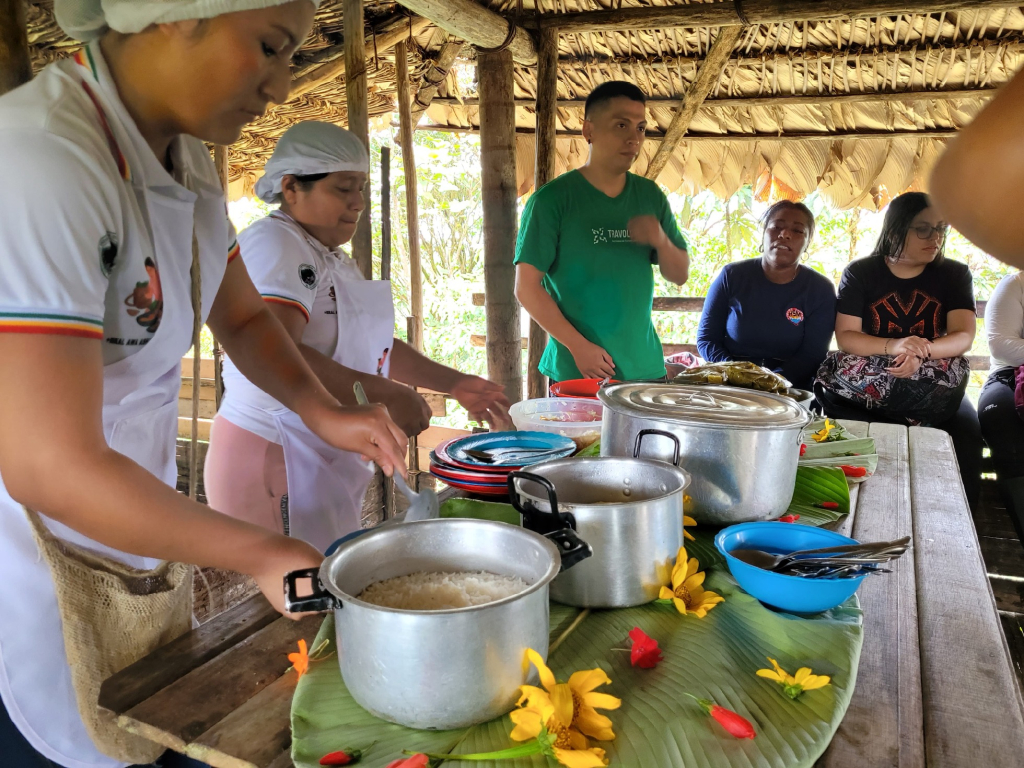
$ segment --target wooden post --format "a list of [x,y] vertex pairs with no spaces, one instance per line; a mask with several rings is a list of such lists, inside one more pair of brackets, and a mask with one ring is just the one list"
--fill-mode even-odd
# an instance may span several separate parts
[[382,216],[381,229],[381,267],[380,280],[391,280],[391,239],[392,235],[390,163],[391,148],[384,145],[381,149],[381,212]]
[[520,64],[533,67],[537,61],[537,52],[532,38],[527,31],[494,11],[473,0],[399,0],[400,4],[427,19],[453,36],[460,38],[482,49],[493,49],[500,48],[511,51],[513,59]]
[[695,78],[689,85],[676,113],[673,117],[661,143],[649,164],[645,176],[654,181],[665,167],[703,102],[722,75],[743,27],[738,25],[721,27],[714,42],[697,71]]
[[406,43],[402,42],[395,46],[395,54],[400,125],[400,139],[405,180],[410,272],[410,310],[415,329],[416,343],[410,342],[418,351],[422,351],[423,321],[422,272],[418,220],[418,200],[416,171],[413,142],[413,125],[411,117],[411,102],[409,90],[409,78]]
[[418,87],[414,96],[411,112],[411,123],[415,128],[421,117],[435,97],[439,86],[445,79],[465,44],[460,40],[448,40],[441,49],[436,59],[429,64],[423,73]]
[[[419,466],[418,439],[415,435],[409,438],[409,454],[408,458],[409,478],[409,485],[414,491],[418,491],[420,487],[419,476],[420,470]],[[420,348],[421,340],[417,338],[417,329],[413,317],[407,317],[407,340],[409,344],[415,348]]]
[[[223,369],[223,352],[220,344],[214,335],[213,340],[214,374],[215,380],[215,406],[218,411],[222,401],[224,389],[222,373]],[[214,149],[214,159],[220,181],[227,201],[229,186],[229,150],[227,146],[216,145]]]
[[[343,0],[343,19],[348,127],[364,144],[369,152],[367,75],[366,71],[363,8],[362,0]],[[364,190],[365,207],[352,241],[352,255],[366,279],[372,279],[372,250],[371,197],[370,186],[368,182]]]
[[[535,191],[554,178],[556,163],[558,35],[557,28],[545,28],[539,32],[536,104],[536,134]],[[548,395],[548,379],[539,371],[539,364],[548,340],[548,334],[531,318],[528,337],[527,394],[528,398],[542,398]]]
[[515,135],[515,119],[513,97],[513,58],[508,50],[478,54],[477,63],[480,98],[482,189],[487,340],[486,345],[488,377],[503,386],[510,400],[515,403],[522,399],[522,360],[519,306],[514,294],[514,254],[517,229]]
[[0,94],[6,93],[31,79],[32,73],[28,45],[24,0],[0,0]]

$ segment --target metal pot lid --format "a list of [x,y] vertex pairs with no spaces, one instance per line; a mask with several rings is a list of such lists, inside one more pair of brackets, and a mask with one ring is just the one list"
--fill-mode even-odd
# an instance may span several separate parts
[[641,418],[661,420],[691,425],[732,428],[793,428],[806,426],[811,420],[810,413],[790,398],[750,389],[726,386],[700,386],[669,384],[657,384],[638,382],[612,386],[601,390],[598,395],[603,404],[614,411]]

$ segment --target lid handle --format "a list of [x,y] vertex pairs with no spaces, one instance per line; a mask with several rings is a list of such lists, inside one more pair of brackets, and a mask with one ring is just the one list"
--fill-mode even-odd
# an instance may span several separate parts
[[681,452],[681,445],[678,436],[668,431],[656,429],[643,429],[638,432],[634,443],[633,458],[640,458],[641,447],[644,437],[651,435],[655,435],[668,438],[673,442],[673,453],[672,464],[678,466]]
[[712,408],[720,409],[722,407],[712,395],[704,392],[696,392],[694,393],[689,393],[687,398],[689,402],[694,403],[702,402]]
[[[523,526],[538,533],[545,534],[567,528],[576,529],[575,516],[570,513],[559,512],[557,498],[554,486],[549,479],[536,474],[524,471],[513,471],[508,474],[508,491],[513,507],[523,516]],[[542,487],[546,494],[550,508],[548,512],[543,511],[530,502],[522,498],[517,481],[530,481]]]

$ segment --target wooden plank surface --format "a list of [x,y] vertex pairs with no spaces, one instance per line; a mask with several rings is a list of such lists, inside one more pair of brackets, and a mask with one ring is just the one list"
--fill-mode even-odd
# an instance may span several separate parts
[[1024,755],[1024,706],[996,609],[949,436],[938,430],[914,427],[909,430],[912,511],[915,536],[915,558],[918,599],[926,757],[929,768],[952,766],[1007,768],[1020,766]]
[[[866,579],[858,592],[864,614],[864,640],[856,686],[850,706],[828,750],[817,764],[823,768],[914,768],[925,766],[914,561],[913,548],[891,566],[893,574]],[[872,423],[868,434],[874,437],[879,458],[877,473],[858,488],[858,499],[851,535],[860,541],[889,540],[912,534],[907,428],[895,425]]]

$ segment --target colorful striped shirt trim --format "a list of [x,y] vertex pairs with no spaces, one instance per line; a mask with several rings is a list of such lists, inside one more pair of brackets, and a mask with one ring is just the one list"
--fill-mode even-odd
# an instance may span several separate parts
[[230,248],[229,247],[227,262],[229,264],[236,258],[240,255],[240,248],[239,244],[236,239]]
[[0,333],[40,334],[73,336],[86,338],[103,339],[103,322],[82,317],[37,313],[10,313],[0,312]]
[[310,313],[301,302],[282,296],[271,294],[260,294],[265,302],[280,304],[287,306],[291,306],[300,310],[308,323],[310,319]]
[[[91,87],[83,80],[81,84],[97,111],[98,117],[110,150],[122,179],[126,181],[131,181],[131,172],[127,161],[118,144],[111,128],[105,112],[99,100]],[[96,69],[88,48],[75,53],[74,59],[78,64],[90,70],[96,79]]]

